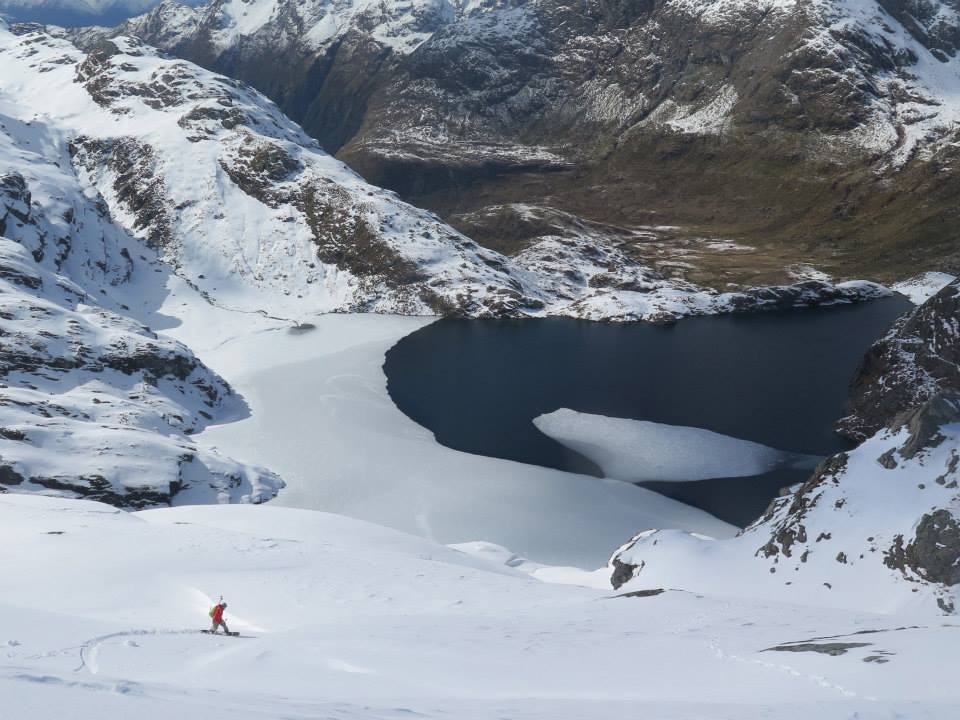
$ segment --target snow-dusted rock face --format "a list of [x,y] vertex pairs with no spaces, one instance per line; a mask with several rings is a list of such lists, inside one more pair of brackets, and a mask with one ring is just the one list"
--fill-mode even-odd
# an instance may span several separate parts
[[[898,278],[905,252],[925,270],[957,264],[955,224],[949,222],[960,186],[955,170],[960,70],[960,17],[953,1],[760,0],[572,2],[565,0],[467,4],[442,0],[402,3],[217,0],[195,10],[169,1],[118,30],[254,84],[368,179],[449,216],[518,201],[563,210],[588,219],[638,227],[666,223],[693,226],[697,233],[744,237],[800,261],[813,255],[839,274]],[[473,222],[470,235],[484,244],[503,246],[502,227]]]
[[[476,315],[516,312],[536,301],[537,284],[522,285],[498,255],[485,250],[426,213],[400,202],[393,194],[370,186],[322,150],[270,102],[242,85],[180,61],[163,58],[134,40],[103,41],[85,55],[63,41],[26,26],[19,37],[6,32],[2,88],[13,98],[29,97],[22,110],[54,117],[81,180],[100,194],[114,221],[161,253],[165,260],[204,292],[222,297],[227,286],[237,289],[236,303],[270,304],[276,299],[304,300],[311,310],[367,310],[430,314],[449,312]],[[38,90],[14,96],[29,82]]]
[[[35,26],[16,26],[13,32],[0,28],[0,90],[27,136],[45,137],[45,195],[54,211],[56,232],[20,240],[51,262],[54,270],[73,253],[87,252],[87,246],[71,250],[70,234],[79,221],[56,187],[65,183],[95,197],[96,221],[139,239],[213,302],[241,310],[297,317],[308,311],[362,311],[479,316],[569,315],[599,320],[672,320],[684,315],[847,302],[885,294],[878,285],[810,282],[794,286],[720,293],[666,278],[600,235],[560,232],[545,234],[512,258],[482,247],[428,213],[407,205],[390,192],[373,187],[326,153],[271,102],[240,83],[165,56],[129,37],[97,41],[85,52]],[[13,180],[7,192],[12,213],[19,188]],[[121,268],[130,259],[118,255],[105,263]]]
[[954,281],[912,312],[900,319],[889,332],[868,351],[853,381],[847,416],[838,422],[839,431],[852,439],[860,441],[873,434],[886,424],[890,418],[928,400],[937,393],[950,390],[960,392],[960,281]]
[[0,237],[0,492],[35,492],[93,499],[126,507],[142,507],[183,502],[261,502],[274,496],[283,483],[270,473],[197,449],[187,436],[201,429],[235,399],[225,383],[200,363],[185,346],[159,336],[129,318],[99,307],[96,300],[67,278],[42,269],[24,246]]
[[[0,491],[38,493],[90,498],[128,507],[198,502],[260,502],[272,498],[283,485],[276,475],[199,448],[189,438],[194,432],[245,410],[230,388],[182,345],[152,331],[134,316],[168,324],[170,319],[156,314],[171,272],[148,247],[117,219],[122,206],[112,206],[71,162],[70,147],[76,132],[63,122],[64,115],[82,118],[88,106],[97,107],[86,90],[75,82],[77,51],[67,44],[36,32],[16,38],[0,25],[0,283]],[[22,67],[14,56],[18,42],[25,57],[33,58]],[[148,226],[137,232],[149,240]],[[33,101],[50,104],[41,110]]]
[[787,492],[772,503],[766,514],[732,540],[714,541],[676,532],[644,531],[615,553],[610,564],[614,586],[713,587],[783,596],[798,594],[817,597],[819,602],[882,610],[916,604],[955,613],[960,585],[960,390],[957,386],[957,352],[960,347],[958,285],[954,282],[902,320],[869,353],[853,389],[854,414],[843,421],[848,433],[867,437],[857,449],[827,459],[806,483]]
[[960,395],[938,396],[896,421],[853,451],[828,459],[806,483],[775,501],[765,516],[731,540],[712,540],[677,531],[645,531],[620,548],[611,559],[612,584],[623,591],[653,587],[671,587],[805,601],[885,612],[906,607],[950,613],[957,611],[960,586],[960,512],[957,487],[960,480]]

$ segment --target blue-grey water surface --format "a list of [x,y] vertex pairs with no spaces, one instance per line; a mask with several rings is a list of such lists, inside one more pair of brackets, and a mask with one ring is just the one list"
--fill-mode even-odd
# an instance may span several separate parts
[[[897,297],[860,304],[829,308],[685,319],[669,327],[642,323],[609,324],[558,318],[526,320],[441,320],[401,340],[387,355],[385,367],[390,395],[404,413],[433,432],[440,443],[457,450],[600,476],[599,467],[537,431],[532,418],[563,407],[587,413],[698,427],[790,451],[826,455],[850,448],[831,428],[842,413],[850,379],[865,351],[910,304]],[[781,470],[761,476],[674,483],[643,483],[648,487],[706,510],[734,524],[745,525],[760,515],[779,488],[804,480],[810,471]]]

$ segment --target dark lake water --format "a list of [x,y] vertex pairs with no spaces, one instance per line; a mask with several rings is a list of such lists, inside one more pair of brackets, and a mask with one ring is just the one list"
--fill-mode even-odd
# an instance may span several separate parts
[[[897,297],[861,304],[822,309],[685,319],[674,325],[605,324],[559,318],[528,320],[441,320],[401,340],[385,357],[389,393],[398,407],[413,420],[432,431],[441,444],[462,451],[601,476],[597,465],[539,432],[532,423],[533,417],[562,408],[601,415],[696,427],[794,452],[827,455],[850,448],[831,428],[841,415],[850,380],[866,349],[911,305]],[[754,477],[643,484],[742,527],[759,516],[780,488],[805,479],[810,471],[784,469]]]

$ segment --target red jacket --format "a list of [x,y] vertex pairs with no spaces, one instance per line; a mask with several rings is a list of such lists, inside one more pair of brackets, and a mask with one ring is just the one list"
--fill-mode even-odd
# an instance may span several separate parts
[[223,604],[219,604],[214,607],[212,618],[214,623],[221,623],[223,616],[224,606]]

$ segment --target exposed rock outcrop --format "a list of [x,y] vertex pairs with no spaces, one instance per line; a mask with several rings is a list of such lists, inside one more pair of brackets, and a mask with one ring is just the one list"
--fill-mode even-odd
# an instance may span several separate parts
[[0,486],[7,491],[35,492],[93,499],[124,507],[140,508],[173,503],[180,492],[189,491],[194,502],[268,501],[283,485],[272,473],[198,449],[187,436],[202,429],[225,405],[238,402],[227,385],[180,344],[161,337],[128,318],[96,306],[97,301],[70,280],[42,269],[24,247],[0,236]]
[[0,235],[4,235],[7,231],[8,223],[24,223],[29,222],[30,214],[31,196],[23,176],[18,173],[14,172],[0,175]]
[[955,281],[903,318],[867,352],[852,382],[847,414],[838,424],[838,431],[854,440],[861,441],[876,432],[898,414],[908,411],[940,392],[960,391],[960,281]]
[[939,583],[949,586],[960,584],[960,525],[956,514],[944,509],[940,509],[922,517],[916,528],[915,535],[904,548],[902,536],[897,536],[894,543],[885,554],[884,562],[888,567],[901,571],[907,576],[918,576],[930,582]]

